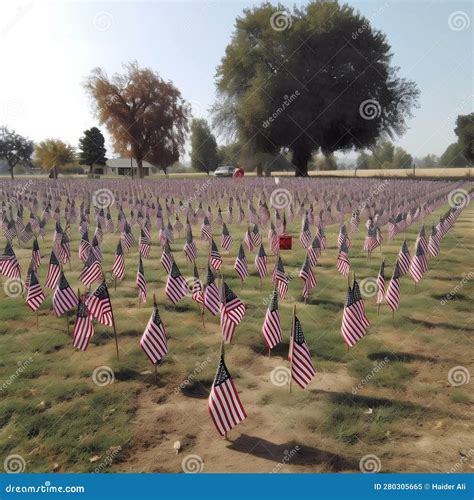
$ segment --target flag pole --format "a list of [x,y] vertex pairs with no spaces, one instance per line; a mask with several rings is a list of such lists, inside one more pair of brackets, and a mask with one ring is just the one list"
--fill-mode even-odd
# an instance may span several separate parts
[[296,314],[296,303],[293,307],[292,330],[291,328],[290,341],[289,351],[290,357],[290,368],[289,387],[289,391],[291,394],[292,384],[292,380],[293,362],[293,358],[292,351],[294,339],[295,322]]
[[119,350],[117,333],[116,328],[115,320],[112,306],[111,308],[112,322],[112,326],[113,328],[115,341],[116,349],[117,360],[120,360],[119,355]]

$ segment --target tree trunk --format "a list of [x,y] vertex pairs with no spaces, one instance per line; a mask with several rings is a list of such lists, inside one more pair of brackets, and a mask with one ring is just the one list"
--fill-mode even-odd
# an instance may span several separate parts
[[138,171],[138,176],[141,180],[142,179],[144,178],[144,174],[143,167],[142,159],[136,159]]
[[293,151],[293,157],[292,162],[295,168],[295,177],[308,177],[308,162],[311,156],[311,151],[303,148],[296,147]]
[[14,178],[14,174],[13,169],[14,171],[14,165],[10,166],[9,167],[11,177],[12,181]]

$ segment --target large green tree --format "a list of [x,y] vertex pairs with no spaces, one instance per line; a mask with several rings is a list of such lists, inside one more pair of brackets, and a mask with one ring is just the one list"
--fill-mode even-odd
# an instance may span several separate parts
[[397,69],[391,65],[391,48],[384,34],[371,26],[370,22],[351,7],[332,1],[314,1],[302,8],[294,8],[292,12],[286,12],[284,6],[267,3],[255,8],[246,10],[236,21],[233,37],[217,70],[216,83],[220,98],[214,107],[215,124],[255,150],[275,153],[283,146],[292,150],[296,176],[307,176],[308,161],[316,150],[328,155],[338,150],[361,149],[374,146],[380,137],[401,134],[405,129],[405,121],[417,99],[418,92],[415,84],[398,76]]
[[13,131],[8,130],[6,127],[0,127],[0,159],[1,159],[7,162],[12,180],[14,177],[14,169],[18,163],[25,163],[29,164],[34,150],[34,142]]
[[65,167],[66,165],[74,163],[76,159],[75,151],[73,147],[59,139],[51,139],[51,138],[40,142],[36,145],[35,152],[36,161],[43,170],[48,171],[54,170],[54,177],[58,171]]
[[79,164],[89,166],[91,174],[94,165],[98,165],[102,166],[106,165],[107,159],[106,155],[105,140],[103,135],[97,127],[92,127],[92,128],[84,131],[84,135],[79,140]]
[[211,131],[207,122],[205,119],[193,119],[191,127],[191,164],[192,168],[198,171],[209,173],[209,171],[213,171],[218,167],[219,161],[217,143],[215,138]]
[[457,116],[455,132],[458,137],[458,142],[463,155],[468,161],[472,164],[474,160],[474,113],[467,115],[461,115]]
[[166,171],[166,168],[179,160],[180,154],[184,152],[184,145],[188,128],[187,122],[189,110],[179,91],[172,82],[163,80],[154,70],[140,68],[136,62],[125,65],[123,74],[116,73],[110,78],[102,68],[95,68],[85,83],[85,89],[95,103],[100,123],[105,124],[114,142],[114,150],[126,157],[132,157],[136,161],[140,178],[144,177],[143,160]]

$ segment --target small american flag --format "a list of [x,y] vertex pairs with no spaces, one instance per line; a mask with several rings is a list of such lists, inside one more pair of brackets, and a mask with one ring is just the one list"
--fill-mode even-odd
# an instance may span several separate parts
[[349,285],[348,289],[343,313],[341,329],[341,334],[345,343],[350,347],[356,344],[367,332],[367,328],[361,319],[360,310],[355,300],[353,291]]
[[204,287],[204,304],[207,309],[211,312],[211,314],[215,315],[219,312],[221,303],[219,291],[217,286],[215,282],[215,278],[211,270],[210,266],[208,266],[207,279],[206,283]]
[[141,255],[139,255],[139,259],[137,272],[136,279],[136,283],[138,290],[138,297],[140,303],[145,303],[147,295],[147,285],[146,280],[144,275],[144,271],[142,259]]
[[94,236],[91,243],[91,253],[93,253],[98,261],[101,262],[102,260],[102,253],[100,248],[100,244],[98,239],[94,234]]
[[411,258],[406,240],[403,243],[398,255],[398,259],[397,259],[399,266],[400,271],[400,275],[402,276],[407,273],[410,267],[411,259]]
[[353,233],[355,233],[359,230],[358,229],[360,223],[360,219],[359,210],[355,210],[357,211],[352,212],[351,220],[350,225],[351,223],[351,229]]
[[53,290],[55,289],[60,276],[61,268],[58,260],[53,249],[51,252],[49,264],[48,269],[47,278],[45,286]]
[[311,355],[308,347],[306,343],[301,324],[298,318],[294,315],[291,337],[289,355],[288,357],[291,364],[291,374],[292,380],[304,389],[309,383],[315,374],[316,373],[313,365]]
[[149,238],[145,233],[145,232],[142,227],[140,234],[139,243],[139,251],[143,258],[148,259],[150,254],[151,246],[151,242]]
[[428,244],[428,252],[431,257],[435,257],[439,255],[440,249],[440,245],[439,247],[440,242],[437,230],[434,224],[433,224],[431,233]]
[[168,297],[173,304],[177,303],[184,297],[189,294],[189,288],[187,283],[175,262],[173,262],[166,284],[165,288],[165,292]]
[[385,292],[385,274],[384,276],[385,263],[386,262],[382,261],[378,276],[377,277],[376,282],[377,286],[377,290],[376,303],[378,304],[382,304],[384,300]]
[[162,255],[160,259],[160,263],[161,263],[165,271],[169,274],[171,270],[172,265],[174,261],[174,259],[168,240],[166,240],[163,245],[163,248]]
[[221,318],[220,322],[221,326],[221,331],[225,342],[229,343],[232,341],[235,330],[238,325],[242,320],[245,314],[246,306],[235,294],[225,282],[223,284],[223,294],[221,308]]
[[17,280],[21,279],[20,266],[12,246],[10,242],[7,242],[4,252],[0,257],[0,273],[8,278]]
[[28,285],[28,290],[26,298],[26,302],[32,311],[36,311],[38,309],[45,299],[45,296],[37,278],[36,272],[32,269],[29,274]]
[[282,333],[280,321],[280,317],[278,309],[278,294],[275,288],[272,293],[272,297],[267,310],[264,321],[262,329],[262,333],[268,346],[270,350],[274,348],[278,343],[282,341]]
[[117,246],[113,264],[112,269],[112,273],[115,279],[123,280],[125,273],[125,264],[123,251],[121,242],[119,239]]
[[319,236],[315,236],[312,242],[310,248],[309,246],[307,254],[310,260],[310,264],[313,268],[317,263],[321,254],[321,245],[320,241]]
[[209,411],[214,424],[220,435],[224,436],[229,431],[245,419],[247,415],[241,402],[238,393],[222,356],[221,356],[217,371],[209,397],[208,404]]
[[38,269],[41,263],[41,255],[39,245],[37,239],[35,238],[33,242],[32,251],[32,261],[33,269],[36,270]]
[[125,222],[123,231],[122,231],[121,235],[121,239],[124,249],[128,251],[134,243],[135,242],[135,238],[133,234],[130,226],[128,222]]
[[91,245],[89,241],[88,235],[88,231],[85,231],[82,236],[80,241],[78,253],[79,255],[79,259],[84,263],[87,259],[91,250]]
[[209,262],[211,266],[215,271],[219,271],[222,266],[222,259],[219,252],[216,244],[212,238],[211,239],[211,246],[209,258]]
[[307,299],[312,288],[316,286],[317,282],[314,274],[312,270],[310,265],[308,256],[306,256],[302,267],[300,271],[299,276],[303,280],[304,284],[302,293],[304,299]]
[[201,233],[202,239],[209,241],[212,239],[212,231],[211,226],[209,220],[207,216],[205,216],[201,228]]
[[400,270],[398,261],[397,259],[392,276],[388,286],[385,299],[390,308],[395,311],[399,308],[400,302]]
[[421,241],[417,242],[415,253],[410,264],[409,272],[416,284],[423,278],[424,273],[428,270],[428,263],[425,251],[424,250]]
[[79,276],[79,280],[86,286],[90,286],[95,282],[102,280],[103,274],[100,262],[97,258],[94,252],[90,252],[90,254],[86,262],[84,267]]
[[264,249],[263,244],[261,244],[255,258],[255,266],[259,275],[260,279],[263,279],[267,274],[267,254],[266,254]]
[[349,272],[351,267],[349,258],[348,253],[348,249],[346,241],[343,241],[339,250],[336,263],[336,267],[337,271],[343,275],[347,275]]
[[166,331],[160,317],[157,306],[155,301],[153,311],[143,334],[140,341],[140,346],[152,364],[156,365],[166,354],[168,351]]
[[94,329],[92,319],[88,310],[85,297],[83,296],[79,298],[76,320],[72,334],[73,342],[73,346],[77,349],[85,352],[94,333]]
[[86,304],[93,319],[106,326],[113,326],[113,315],[112,306],[106,282],[103,280],[93,293],[88,295],[86,299]]
[[307,212],[306,212],[302,222],[302,229],[299,238],[299,240],[302,246],[306,249],[310,246],[311,242],[311,232],[309,227],[308,214]]
[[77,305],[78,299],[75,293],[70,286],[63,272],[61,272],[60,277],[54,292],[53,297],[53,310],[56,316],[60,316],[66,312],[76,307]]
[[358,283],[355,279],[353,285],[353,294],[355,302],[356,305],[360,313],[360,315],[361,321],[365,328],[367,329],[370,324],[370,323],[366,315],[364,302],[363,301]]
[[189,262],[194,262],[197,257],[197,248],[195,243],[194,242],[191,227],[188,223],[186,229],[186,242],[184,246],[184,252]]
[[250,233],[250,229],[248,229],[245,234],[243,240],[247,247],[250,253],[254,248],[254,244],[251,232]]
[[252,231],[250,234],[253,246],[253,248],[259,247],[262,241],[261,235],[260,235],[258,226],[256,225],[258,224],[254,224]]
[[202,305],[204,304],[204,299],[203,290],[196,264],[194,264],[194,271],[193,273],[194,277],[192,291],[192,299],[199,304]]
[[222,231],[221,246],[223,250],[229,251],[233,242],[233,240],[225,223],[223,223]]
[[273,272],[272,279],[276,286],[276,288],[281,299],[283,299],[286,297],[288,290],[289,279],[285,272],[282,260],[280,256],[278,256],[276,264]]
[[239,249],[239,251],[234,264],[234,268],[239,276],[241,281],[243,282],[248,275],[248,266],[247,261],[243,247],[242,243]]

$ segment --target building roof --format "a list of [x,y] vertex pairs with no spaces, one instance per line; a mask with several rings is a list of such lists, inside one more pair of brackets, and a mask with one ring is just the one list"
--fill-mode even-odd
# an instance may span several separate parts
[[[108,159],[107,162],[107,167],[118,168],[130,168],[130,159],[128,158],[116,158],[112,159]],[[151,168],[152,166],[151,164],[145,161],[143,161],[143,167],[146,168]],[[137,164],[135,160],[132,163],[132,168],[134,169],[138,169]]]

